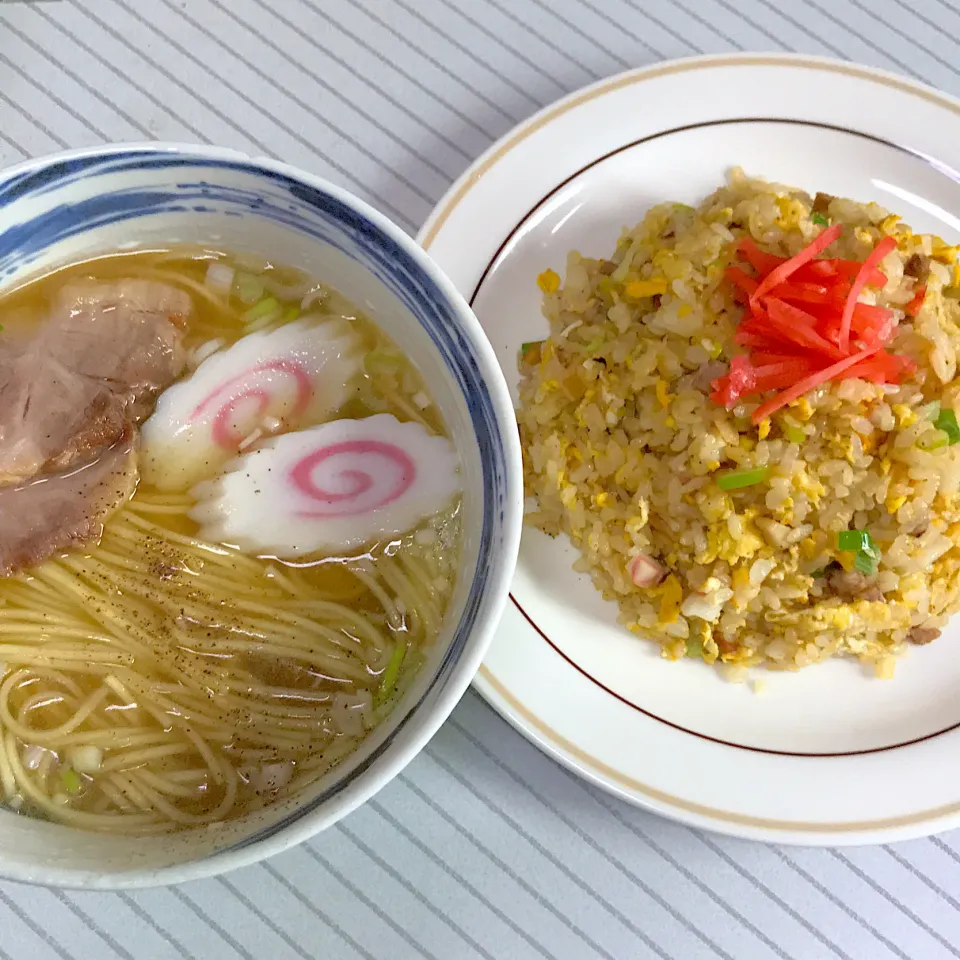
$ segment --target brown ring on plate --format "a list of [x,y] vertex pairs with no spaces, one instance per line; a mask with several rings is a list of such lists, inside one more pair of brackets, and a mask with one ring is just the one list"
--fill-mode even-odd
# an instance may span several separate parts
[[[868,140],[904,153],[930,165],[930,159],[910,149],[879,137],[843,127],[823,123],[775,117],[734,118],[696,123],[669,129],[637,139],[608,152],[577,170],[558,184],[532,206],[508,233],[485,267],[469,299],[471,309],[484,283],[506,247],[531,216],[559,191],[585,172],[619,154],[640,145],[671,135],[697,129],[736,124],[771,123],[785,124],[830,130]],[[960,728],[960,721],[937,731],[905,741],[867,749],[831,752],[806,752],[770,749],[726,740],[697,731],[659,716],[611,689],[568,655],[547,635],[511,592],[510,599],[524,618],[543,640],[565,661],[593,684],[622,703],[649,718],[675,730],[715,744],[755,753],[802,758],[829,758],[857,756],[886,752],[922,743]]]

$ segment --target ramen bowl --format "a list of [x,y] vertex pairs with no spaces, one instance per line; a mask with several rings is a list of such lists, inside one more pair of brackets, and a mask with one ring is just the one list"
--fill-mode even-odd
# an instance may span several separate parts
[[17,881],[90,888],[118,888],[174,883],[218,873],[278,853],[328,827],[378,791],[411,760],[443,722],[471,682],[499,620],[518,550],[522,505],[520,454],[511,401],[496,359],[469,307],[442,273],[406,234],[369,206],[334,185],[280,163],[204,147],[154,144],[96,148],[30,161],[0,174],[0,294],[58,267],[120,252],[202,246],[276,261],[324,281],[362,309],[392,339],[428,383],[461,462],[461,556],[455,585],[439,632],[416,675],[386,718],[348,756],[301,793],[233,819],[153,836],[87,831],[1,809],[0,875]]

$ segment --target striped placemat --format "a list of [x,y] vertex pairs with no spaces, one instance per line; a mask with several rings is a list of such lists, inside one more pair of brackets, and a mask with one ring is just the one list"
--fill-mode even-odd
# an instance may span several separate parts
[[[422,756],[378,798],[320,838],[260,866],[177,888],[123,894],[71,893],[0,883],[0,960],[314,960],[526,960],[632,960],[764,960],[934,960],[960,958],[960,835],[845,851],[783,849],[698,833],[635,810],[582,783],[540,754],[471,693]],[[0,0],[0,163],[97,142],[154,139],[209,142],[278,157],[332,179],[364,197],[413,232],[449,184],[483,148],[533,111],[575,88],[628,67],[701,52],[790,50],[841,57],[904,72],[960,95],[960,7],[941,0],[569,0]]]

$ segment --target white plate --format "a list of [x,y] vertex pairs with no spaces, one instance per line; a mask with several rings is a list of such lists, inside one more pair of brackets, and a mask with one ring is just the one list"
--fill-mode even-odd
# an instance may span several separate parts
[[[680,821],[736,835],[792,843],[860,843],[923,835],[960,824],[960,617],[941,640],[903,656],[892,682],[873,679],[856,663],[835,661],[794,674],[758,673],[768,686],[763,693],[724,680],[703,663],[662,661],[653,646],[616,626],[615,612],[571,566],[576,554],[568,542],[526,531],[508,612],[475,684],[483,695],[530,739],[577,772],[621,797]],[[636,223],[650,205],[667,199],[696,204],[719,185],[730,167],[739,163],[749,174],[888,206],[915,228],[960,241],[960,102],[899,77],[861,67],[805,57],[763,55],[700,58],[663,64],[608,79],[545,109],[492,148],[448,191],[418,239],[474,306],[514,391],[518,346],[546,334],[535,276],[549,266],[561,272],[569,249],[600,257],[613,250],[622,225]]]

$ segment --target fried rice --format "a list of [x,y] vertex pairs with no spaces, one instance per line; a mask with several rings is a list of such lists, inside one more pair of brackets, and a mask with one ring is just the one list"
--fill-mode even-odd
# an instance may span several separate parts
[[[582,553],[575,568],[589,575],[604,597],[617,602],[622,626],[659,644],[668,659],[692,657],[719,664],[735,680],[753,666],[792,670],[836,656],[856,656],[880,676],[891,677],[897,652],[933,640],[958,605],[960,565],[960,445],[938,429],[937,413],[960,407],[960,272],[956,248],[934,236],[917,234],[883,208],[748,178],[736,169],[727,183],[695,209],[682,204],[657,205],[636,228],[625,230],[608,260],[569,254],[563,280],[550,269],[539,277],[551,336],[521,350],[521,397],[518,418],[524,450],[529,523],[552,535],[567,534]],[[843,223],[843,233],[829,255],[863,261],[886,235],[897,243],[879,265],[888,280],[882,290],[868,290],[860,300],[891,309],[897,326],[889,349],[917,364],[900,384],[849,379],[821,384],[754,426],[750,416],[770,394],[743,399],[728,409],[711,398],[712,385],[741,350],[733,338],[745,312],[725,274],[739,241],[750,235],[763,251],[793,257],[824,229],[824,223]],[[843,531],[867,532],[878,561],[864,572],[852,550],[840,548]],[[763,481],[731,490],[718,478],[757,470]],[[923,304],[912,318],[905,309],[919,294]]]

